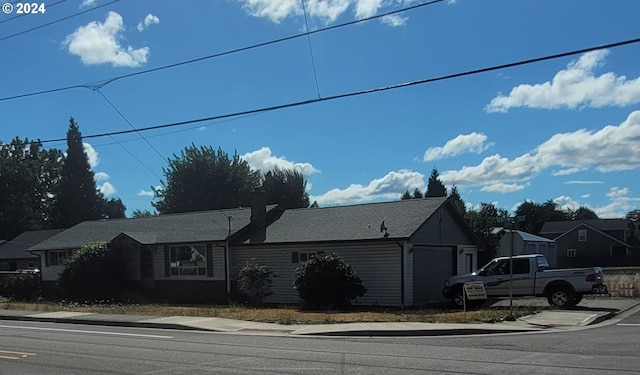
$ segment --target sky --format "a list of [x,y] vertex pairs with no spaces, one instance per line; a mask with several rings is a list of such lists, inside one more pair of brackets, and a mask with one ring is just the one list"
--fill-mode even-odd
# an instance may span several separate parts
[[[640,43],[631,43],[537,62],[434,81],[430,79],[640,38],[637,22],[640,2],[621,0],[566,1],[538,0],[445,0],[422,6],[419,0],[169,0],[44,0],[44,13],[17,15],[19,4],[11,0],[11,13],[0,13],[0,141],[8,142],[15,137],[44,140],[44,147],[66,150],[65,136],[71,116],[79,124],[83,137],[182,122],[186,125],[84,139],[98,188],[109,198],[121,198],[129,214],[135,209],[152,210],[153,188],[161,185],[168,160],[190,145],[209,146],[240,155],[255,169],[266,171],[274,167],[295,168],[305,175],[310,199],[323,206],[397,200],[406,190],[425,189],[434,166],[448,189],[455,185],[470,209],[486,201],[512,212],[526,199],[541,203],[551,199],[565,210],[586,206],[603,218],[620,217],[640,206]],[[220,119],[216,117],[309,101],[310,103]],[[427,82],[383,90],[376,89],[422,81]]]

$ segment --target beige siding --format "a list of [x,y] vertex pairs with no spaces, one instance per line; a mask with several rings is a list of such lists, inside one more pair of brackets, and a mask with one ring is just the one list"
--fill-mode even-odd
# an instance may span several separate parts
[[474,243],[467,233],[462,229],[463,227],[453,215],[452,209],[445,206],[437,210],[426,222],[411,239],[411,243],[422,244],[440,244],[445,245],[458,244],[473,245]]
[[232,279],[236,280],[241,267],[247,262],[253,261],[264,264],[278,276],[273,279],[273,295],[267,298],[268,303],[297,303],[299,299],[297,293],[293,288],[295,270],[300,264],[291,263],[291,253],[295,251],[304,252],[315,252],[322,251],[328,254],[335,252],[348,263],[362,280],[368,291],[363,297],[358,299],[355,303],[365,305],[398,306],[401,302],[400,246],[394,243],[384,243],[380,244],[325,244],[303,245],[259,246],[246,246],[232,249],[233,259],[231,266]]

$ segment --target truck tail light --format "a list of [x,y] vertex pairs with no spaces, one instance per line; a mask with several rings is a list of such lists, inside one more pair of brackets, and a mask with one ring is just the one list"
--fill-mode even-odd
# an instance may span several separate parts
[[592,282],[596,281],[596,276],[595,274],[591,274],[587,276],[586,279],[587,282]]

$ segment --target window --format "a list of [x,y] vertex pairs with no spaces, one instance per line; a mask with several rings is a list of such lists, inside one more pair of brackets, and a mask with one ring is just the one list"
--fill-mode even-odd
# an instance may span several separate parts
[[567,257],[570,258],[575,258],[576,256],[576,249],[567,249]]
[[294,263],[303,263],[308,261],[316,257],[316,256],[320,256],[324,255],[324,251],[320,251],[316,252],[292,252],[291,255],[291,262]]
[[69,252],[65,250],[66,251],[50,251],[48,255],[49,262],[49,266],[61,266],[65,265],[68,259],[69,253]]
[[186,246],[178,246],[170,248],[170,274],[173,276],[207,276],[207,267],[205,247],[204,245],[188,245]]
[[513,274],[528,274],[530,271],[530,263],[529,259],[515,259],[517,260],[513,260]]
[[578,233],[578,241],[585,242],[583,241],[587,241],[587,230],[579,230]]

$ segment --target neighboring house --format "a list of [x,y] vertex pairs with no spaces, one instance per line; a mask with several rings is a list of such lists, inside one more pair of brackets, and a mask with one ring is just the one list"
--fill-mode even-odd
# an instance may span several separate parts
[[592,220],[561,221],[546,222],[541,229],[541,236],[556,240],[558,251],[558,266],[563,267],[576,267],[599,266],[603,267],[640,265],[640,249],[637,245],[637,231],[632,221],[624,219],[596,219]]
[[[504,256],[528,254],[544,254],[552,268],[558,266],[557,255],[557,250],[556,241],[547,238],[534,235],[530,233],[518,230],[513,230],[502,228],[496,228],[492,233],[496,235],[499,239],[499,245],[497,251],[497,256]],[[511,251],[513,246],[513,254]]]
[[5,241],[0,244],[0,271],[12,271],[28,269],[34,269],[39,267],[39,260],[37,256],[26,251],[31,247],[61,232],[61,229],[54,229],[52,230],[47,230],[25,231],[10,241]]
[[362,280],[368,292],[354,303],[364,305],[397,306],[411,306],[443,301],[441,291],[445,280],[455,274],[470,272],[477,268],[477,247],[479,242],[451,200],[444,197],[406,200],[345,206],[286,210],[279,219],[266,228],[263,241],[234,246],[232,253],[231,275],[235,278],[246,263],[257,262],[265,265],[278,276],[272,279],[273,295],[267,297],[266,302],[275,303],[297,303],[299,299],[296,291],[292,288],[295,270],[306,261],[318,255],[335,253],[344,258]]
[[265,206],[264,195],[257,195],[252,208],[199,212],[130,219],[117,219],[83,222],[31,248],[32,252],[41,256],[43,287],[46,296],[55,296],[57,279],[71,253],[89,242],[106,241],[113,247],[121,249],[125,254],[129,289],[159,301],[225,303],[236,289],[239,270],[248,262],[263,263],[278,276],[273,279],[273,293],[266,301],[274,303],[299,303],[293,283],[295,269],[307,260],[317,255],[335,252],[346,260],[362,279],[368,292],[356,303],[370,305],[393,306],[410,306],[442,301],[441,290],[444,280],[455,274],[469,272],[477,267],[477,249],[478,241],[449,198],[429,198],[336,207],[284,210],[277,206]]

